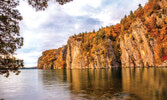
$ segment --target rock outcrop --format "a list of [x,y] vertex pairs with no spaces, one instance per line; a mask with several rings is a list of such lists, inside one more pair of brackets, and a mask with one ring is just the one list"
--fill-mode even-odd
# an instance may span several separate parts
[[38,59],[38,64],[37,68],[40,69],[56,69],[65,68],[66,66],[66,61],[65,63],[66,57],[67,46],[63,46],[63,47],[58,49],[48,50],[43,52],[41,57]]
[[87,33],[81,33],[77,35],[71,36],[68,41],[66,46],[64,46],[61,48],[52,50],[48,50],[42,53],[42,56],[38,60],[38,69],[52,69],[63,68],[72,69],[95,68],[100,68],[123,67],[167,67],[167,0],[150,0],[143,8],[140,4],[139,7],[135,12],[131,12],[129,16],[125,16],[121,21],[120,24],[114,25],[99,29],[96,33],[95,31]]
[[133,25],[132,23],[132,33],[127,33],[124,35],[123,36],[121,40],[120,41],[120,46],[122,53],[121,57],[122,67],[135,67],[148,66],[152,66],[156,65],[154,63],[154,54],[152,50],[152,48],[149,44],[149,42],[146,37],[145,34],[146,29],[145,28],[142,22],[139,20],[140,21],[136,21]]
[[[119,64],[118,64],[114,53],[113,50],[111,43],[112,41],[110,39],[106,40],[106,45],[102,45],[100,42],[98,45],[93,45],[92,47],[88,47],[92,50],[88,52],[86,51],[86,54],[84,54],[85,52],[85,50],[81,50],[84,49],[80,46],[82,46],[82,42],[75,39],[75,37],[70,37],[69,41],[68,39],[67,50],[67,55],[66,60],[67,68],[73,69],[76,68],[78,69],[83,68],[104,68],[119,67]],[[93,48],[99,48],[94,51],[93,52]],[[105,51],[107,52],[104,52]],[[90,54],[87,54],[88,53]]]
[[[87,51],[85,52],[81,46],[82,46],[82,44],[80,40],[79,41],[74,38],[76,37],[70,37],[68,41],[67,46],[65,46],[62,48],[52,50],[48,50],[44,52],[43,52],[42,56],[38,59],[38,69],[55,69],[59,68],[76,69],[93,68],[105,68],[118,67],[120,66],[116,59],[115,55],[113,51],[112,44],[111,46],[112,42],[109,38],[107,41],[105,46],[101,44],[98,44],[98,48],[99,47],[96,51],[92,51],[92,53],[88,54],[87,55]],[[105,49],[107,49],[106,52],[107,53],[104,53]],[[109,47],[104,47],[107,46]],[[92,48],[94,47],[89,47]]]

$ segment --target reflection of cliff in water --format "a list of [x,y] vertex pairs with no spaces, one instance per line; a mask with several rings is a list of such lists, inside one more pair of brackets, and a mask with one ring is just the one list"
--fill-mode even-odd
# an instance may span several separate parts
[[114,69],[95,69],[75,70],[45,70],[43,71],[41,77],[42,75],[43,88],[47,88],[47,90],[50,85],[52,90],[52,92],[54,88],[57,92],[61,89],[65,90],[63,91],[68,91],[69,94],[71,99],[80,99],[84,98],[89,99],[101,99],[112,98],[113,94],[118,93],[123,93],[122,96],[126,96],[129,94],[123,94],[126,93],[132,94],[132,96],[141,98],[143,100],[165,100],[166,97],[167,99],[167,69],[159,68],[128,68],[116,69],[112,68]]
[[[101,97],[105,95],[106,96],[113,96],[110,94],[113,94],[122,91],[122,79],[121,70],[119,69],[106,69],[98,70],[100,69],[94,70],[90,70],[91,69],[87,70],[67,70],[67,82],[72,84],[69,87],[69,91],[70,89],[72,93],[79,95],[88,96],[86,97],[92,96],[97,97]],[[90,95],[85,95],[85,94],[89,94]]]
[[110,94],[112,94],[123,91],[122,90],[122,80],[121,69],[88,69],[86,70],[44,70],[42,74],[42,76],[43,84],[44,88],[48,88],[48,86],[59,84],[68,84],[68,85],[67,89],[75,96],[80,96],[86,98],[94,98],[110,96],[109,97],[113,96]]
[[144,69],[138,68],[134,69],[124,68],[126,69],[122,69],[122,86],[124,91],[132,93],[139,95],[145,100],[166,100],[167,96],[167,69],[165,68],[142,68]]

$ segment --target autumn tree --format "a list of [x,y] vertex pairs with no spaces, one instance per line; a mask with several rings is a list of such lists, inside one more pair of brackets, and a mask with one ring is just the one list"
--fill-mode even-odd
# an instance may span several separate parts
[[137,17],[141,18],[143,16],[144,12],[144,10],[141,4],[139,4],[139,6],[137,10],[136,10],[134,14],[137,19]]

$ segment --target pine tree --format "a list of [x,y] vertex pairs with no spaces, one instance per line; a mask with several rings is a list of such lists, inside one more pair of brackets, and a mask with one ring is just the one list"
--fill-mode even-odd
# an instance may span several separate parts
[[130,11],[130,19],[131,21],[134,17],[135,18],[133,11]]

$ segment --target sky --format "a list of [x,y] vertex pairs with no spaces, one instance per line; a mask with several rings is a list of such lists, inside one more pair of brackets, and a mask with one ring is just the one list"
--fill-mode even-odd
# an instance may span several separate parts
[[74,0],[62,6],[55,2],[52,2],[55,0],[50,0],[48,8],[44,11],[38,11],[38,12],[27,3],[26,0],[20,0],[20,4],[17,8],[20,12],[23,17],[23,19],[20,23],[20,32],[22,37],[23,35],[24,39],[24,44],[22,48],[18,50],[17,49],[17,53],[16,57],[24,60],[24,63],[25,67],[32,67],[37,66],[37,62],[39,57],[41,56],[43,51],[50,49],[56,49],[63,46],[67,44],[68,38],[74,34],[77,34],[82,32],[86,32],[93,31],[95,28],[96,32],[99,28],[116,24],[120,22],[121,18],[122,18],[126,15],[130,15],[129,14],[131,10],[133,11],[137,9],[139,4],[145,5],[144,4],[148,1],[146,0]]

